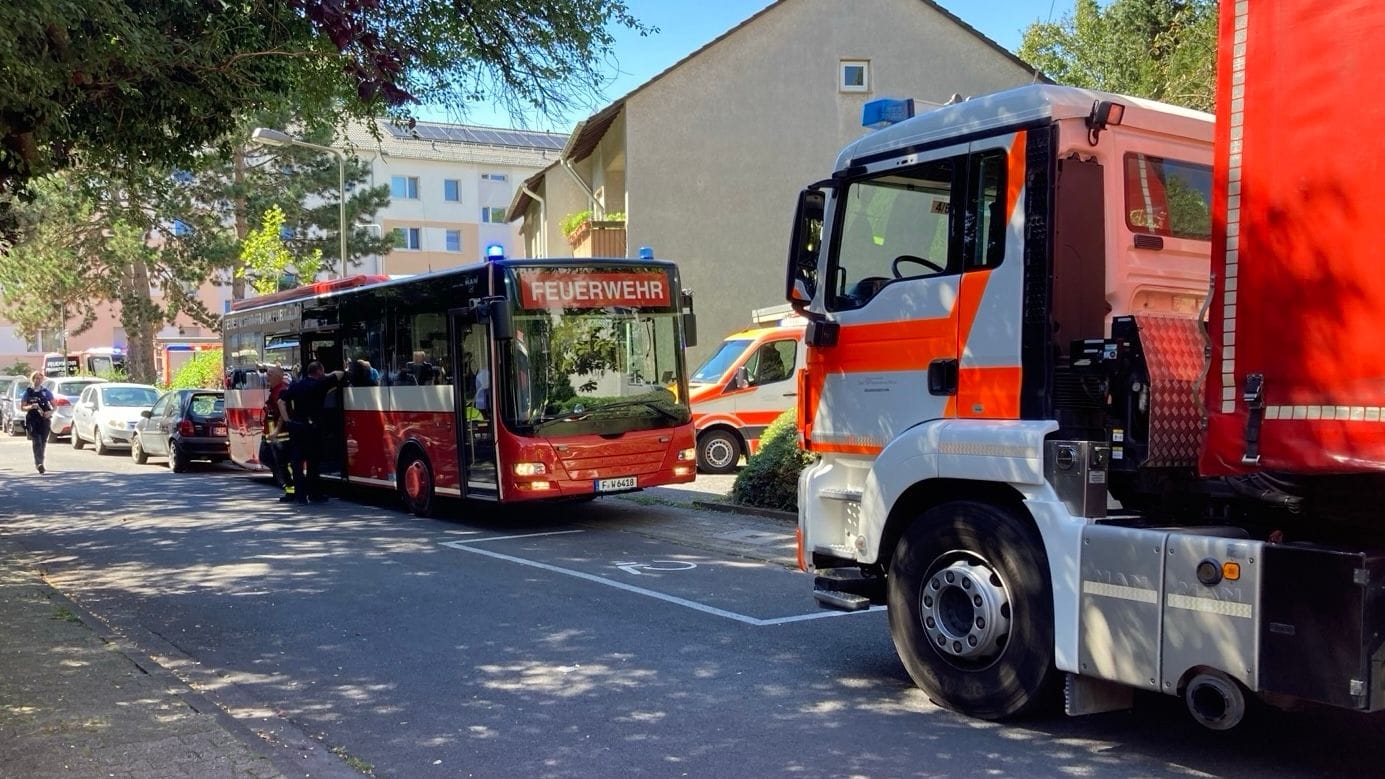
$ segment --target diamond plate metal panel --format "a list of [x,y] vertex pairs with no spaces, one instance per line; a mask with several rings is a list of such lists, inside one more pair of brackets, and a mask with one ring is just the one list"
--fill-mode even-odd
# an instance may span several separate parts
[[1205,339],[1202,322],[1194,318],[1147,314],[1135,316],[1150,379],[1151,399],[1148,455],[1144,465],[1148,467],[1191,467],[1197,464],[1202,436],[1201,422],[1202,412],[1198,393],[1205,363],[1204,354]]

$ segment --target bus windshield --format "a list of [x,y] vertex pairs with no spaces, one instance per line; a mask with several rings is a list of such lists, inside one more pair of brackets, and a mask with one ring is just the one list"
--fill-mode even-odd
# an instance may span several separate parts
[[[502,347],[502,412],[510,429],[522,435],[616,434],[630,431],[674,427],[689,423],[692,414],[684,398],[681,352],[680,314],[671,306],[598,305],[611,302],[639,302],[634,300],[563,301],[566,305],[540,307],[528,298],[522,299],[514,317],[515,337]],[[613,273],[603,278],[622,278]]]

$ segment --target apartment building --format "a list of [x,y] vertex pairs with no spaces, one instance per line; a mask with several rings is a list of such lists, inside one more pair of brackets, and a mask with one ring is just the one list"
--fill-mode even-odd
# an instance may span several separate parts
[[[395,249],[387,255],[366,257],[351,269],[352,273],[408,275],[476,262],[492,244],[510,256],[526,256],[519,224],[508,221],[506,210],[524,181],[556,160],[566,141],[567,135],[434,122],[418,122],[412,127],[402,127],[380,120],[374,129],[366,125],[352,126],[336,146],[370,164],[369,186],[389,185],[391,202],[375,214],[373,228],[395,237]],[[0,371],[20,361],[37,369],[45,352],[62,351],[65,337],[59,326],[31,338],[22,337],[11,324],[0,319]],[[101,304],[96,324],[84,333],[66,336],[68,352],[100,347],[126,348],[126,336],[119,324],[118,304]],[[195,344],[216,338],[217,332],[183,317],[159,331],[155,344]],[[198,298],[213,312],[229,309],[230,287],[209,282],[198,291]]]

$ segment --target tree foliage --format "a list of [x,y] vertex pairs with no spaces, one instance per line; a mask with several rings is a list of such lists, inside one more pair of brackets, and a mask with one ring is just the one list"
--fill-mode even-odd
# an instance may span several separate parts
[[1074,11],[1057,23],[1037,22],[1026,28],[1018,55],[1057,83],[1149,98],[1210,112],[1214,106],[1217,21],[1216,0],[1112,0],[1103,7],[1095,0],[1075,0]]
[[410,103],[450,105],[463,114],[467,105],[484,102],[554,114],[596,94],[613,40],[609,27],[617,24],[648,33],[629,13],[623,0],[502,0],[485,4],[464,0],[237,0],[27,0],[0,4],[0,194],[22,190],[25,182],[83,159],[94,166],[188,166],[193,155],[210,145],[227,144],[239,118],[291,96],[308,116],[371,116],[390,111],[405,121]]
[[223,354],[220,348],[195,352],[178,370],[170,380],[170,389],[209,389],[223,387],[225,383]]
[[248,281],[257,294],[267,294],[279,290],[281,280],[287,275],[310,280],[318,273],[322,265],[322,253],[320,249],[308,256],[297,260],[285,245],[282,236],[285,215],[279,206],[274,205],[264,212],[260,227],[252,232],[241,242],[240,259],[240,272]]

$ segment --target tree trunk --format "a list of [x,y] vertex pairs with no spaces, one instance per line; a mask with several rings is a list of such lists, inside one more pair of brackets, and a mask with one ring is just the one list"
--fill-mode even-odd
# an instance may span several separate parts
[[154,336],[157,329],[156,324],[162,320],[159,309],[151,299],[147,262],[138,260],[133,263],[125,281],[125,288],[122,292],[121,324],[127,336],[126,371],[129,381],[152,384],[156,379],[154,360]]
[[[238,147],[233,152],[232,168],[233,190],[237,193],[233,201],[234,227],[238,247],[250,232],[246,213],[247,205],[242,189],[245,177],[246,163],[243,149]],[[241,300],[245,298],[245,281],[242,274],[243,265],[238,254],[231,262],[231,300]]]

